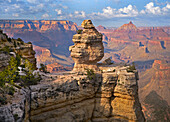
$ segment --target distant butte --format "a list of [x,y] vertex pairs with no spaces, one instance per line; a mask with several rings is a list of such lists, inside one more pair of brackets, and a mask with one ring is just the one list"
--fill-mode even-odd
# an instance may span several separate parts
[[131,22],[133,21],[131,21],[127,24],[125,24],[118,28],[117,30],[123,30],[134,31],[138,30],[136,26]]

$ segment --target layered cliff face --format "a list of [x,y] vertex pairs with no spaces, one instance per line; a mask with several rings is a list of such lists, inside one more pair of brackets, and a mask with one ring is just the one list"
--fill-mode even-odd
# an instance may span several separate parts
[[18,30],[22,29],[26,29],[31,31],[33,30],[37,30],[41,32],[44,31],[48,31],[49,29],[58,30],[72,30],[76,31],[77,27],[76,23],[74,23],[70,21],[66,21],[50,20],[0,20],[0,27],[1,29],[5,29],[9,30],[14,29],[17,31],[18,28]]
[[0,32],[0,51],[1,59],[0,66],[0,70],[2,70],[7,66],[10,59],[10,56],[14,56],[18,55],[23,59],[23,63],[25,59],[29,60],[33,65],[35,69],[36,67],[36,62],[35,55],[35,51],[34,51],[31,43],[24,43],[20,38],[16,39],[12,39],[10,38],[5,34],[1,31]]
[[28,59],[30,62],[31,63],[35,66],[33,67],[36,68],[36,64],[35,51],[34,52],[32,44],[26,44],[26,42],[23,46],[17,47],[16,46],[15,52],[19,55],[24,59]]
[[113,30],[109,31],[109,29],[100,29],[99,27],[100,32],[105,36],[105,47],[106,51],[105,52],[107,56],[112,57],[112,61],[113,60],[116,62],[124,62],[143,61],[158,59],[169,59],[169,55],[170,49],[168,48],[166,48],[170,46],[170,36],[169,34],[165,32],[166,27],[154,27],[142,28],[138,28],[131,22],[127,23],[129,24],[125,24],[120,27],[120,28]]
[[[69,121],[67,122],[74,121],[92,121],[96,122],[101,121],[99,122],[114,121],[139,121],[143,122],[144,118],[139,101],[137,90],[138,92],[137,81],[138,78],[137,73],[129,73],[126,71],[127,67],[115,67],[111,66],[108,68],[104,67],[105,71],[104,73],[96,73],[94,77],[90,80],[87,74],[82,75],[74,74],[68,74],[70,73],[54,76],[56,75],[51,75],[55,79],[51,82],[44,82],[43,84],[31,87],[31,121]],[[116,72],[111,72],[109,68],[116,69]]]
[[140,99],[144,112],[145,116],[148,121],[150,120],[155,121],[167,121],[169,120],[170,106],[169,88],[170,88],[169,82],[170,76],[169,78],[170,70],[170,64],[169,60],[154,60],[154,61],[151,68],[148,69],[139,73],[140,77],[139,84],[139,93]]
[[141,74],[141,80],[144,81],[139,83],[141,88],[139,93],[140,93],[142,101],[143,99],[144,101],[144,99],[152,90],[157,91],[155,92],[170,104],[170,98],[168,94],[169,94],[169,90],[170,86],[169,82],[170,76],[169,77],[170,71],[170,64],[168,60],[155,60],[153,64],[152,63],[152,68],[147,70],[146,71],[146,72]]
[[[170,112],[168,111],[169,107],[168,105],[169,103],[169,99],[168,95],[170,87],[168,83],[170,78],[169,77],[170,71],[169,73],[169,68],[170,48],[168,48],[170,45],[170,37],[168,33],[165,33],[169,31],[168,30],[167,28],[166,32],[164,27],[155,27],[137,28],[137,30],[130,29],[128,30],[130,24],[126,24],[125,23],[124,28],[108,32],[106,30],[104,31],[99,31],[109,38],[106,42],[106,51],[105,55],[109,56],[107,57],[112,57],[112,60],[116,62],[124,62],[128,63],[131,62],[135,62],[136,65],[138,69],[140,78],[139,83],[139,94],[143,109],[146,116],[147,121],[151,120],[160,121],[167,121],[167,117]],[[165,115],[161,114],[159,116],[159,120],[155,115],[156,111],[158,111],[158,108],[162,108],[163,105],[166,110]],[[163,101],[160,106],[155,106],[153,101],[157,99],[159,101]],[[149,99],[149,98],[152,94],[152,91],[155,91],[157,95],[153,94],[156,98],[153,100],[153,98]],[[152,100],[149,104],[148,100],[145,102],[146,99]],[[161,113],[161,109],[156,113]],[[159,99],[158,95],[162,97],[163,98]]]
[[[44,122],[69,121],[67,122],[76,121],[91,121],[96,122],[125,121],[138,122],[136,121],[144,122],[145,120],[144,116],[142,112],[138,97],[138,87],[137,83],[138,75],[136,71],[132,72],[127,72],[128,67],[112,66],[107,67],[99,66],[103,71],[103,73],[98,72],[90,78],[89,75],[84,72],[84,74],[70,73],[64,73],[56,75],[52,74],[47,75],[43,74],[43,79],[41,84],[35,85],[30,87],[30,89],[22,89],[17,91],[14,95],[13,101],[7,106],[0,107],[0,119],[5,122],[12,121],[10,122],[19,121],[28,121],[35,122],[40,121]],[[114,69],[114,71],[110,71]]]

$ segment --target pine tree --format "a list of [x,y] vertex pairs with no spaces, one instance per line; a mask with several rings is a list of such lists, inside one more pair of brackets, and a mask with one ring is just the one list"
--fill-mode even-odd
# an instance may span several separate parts
[[3,71],[0,72],[0,86],[4,86],[5,82],[6,83],[14,84],[14,81],[16,81],[18,77],[18,74],[17,69],[18,71],[17,64],[17,60],[13,57],[11,57],[10,60],[8,67]]

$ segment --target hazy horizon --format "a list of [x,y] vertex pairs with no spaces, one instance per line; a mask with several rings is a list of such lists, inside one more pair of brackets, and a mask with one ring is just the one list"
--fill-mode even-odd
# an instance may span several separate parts
[[[40,20],[36,19],[0,19],[0,21],[3,20],[8,20],[17,21],[24,20],[37,21],[41,21],[46,19],[38,19]],[[100,25],[107,28],[119,28],[121,26],[124,24],[128,24],[131,20],[129,22],[125,23],[122,24],[122,25],[118,26],[105,26],[101,24],[97,25],[94,23],[93,22],[94,26],[96,26],[96,27]],[[136,25],[133,21],[131,22],[137,27],[170,27],[170,25],[166,25],[154,26],[139,26],[141,25],[137,26]],[[69,21],[73,22],[75,21],[67,20],[57,20],[49,19],[49,21]],[[81,26],[81,24],[78,24],[75,22],[77,25],[77,26]],[[48,20],[47,19],[47,21],[48,21]]]

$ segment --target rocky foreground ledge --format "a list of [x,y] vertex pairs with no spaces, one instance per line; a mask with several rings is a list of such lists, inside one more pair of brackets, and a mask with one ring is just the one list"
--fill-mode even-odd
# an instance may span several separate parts
[[145,121],[144,116],[142,112],[140,103],[138,97],[138,87],[137,83],[138,77],[138,73],[135,71],[131,72],[127,72],[127,67],[99,67],[103,72],[94,73],[92,77],[87,74],[67,73],[52,75],[46,75],[46,81],[44,80],[41,84],[33,86],[26,90],[21,89],[21,90],[17,92],[22,94],[20,98],[18,93],[14,94],[18,100],[4,107],[0,107],[0,120],[12,122],[13,121],[32,121],[57,122],[88,121],[98,122],[115,121]]

